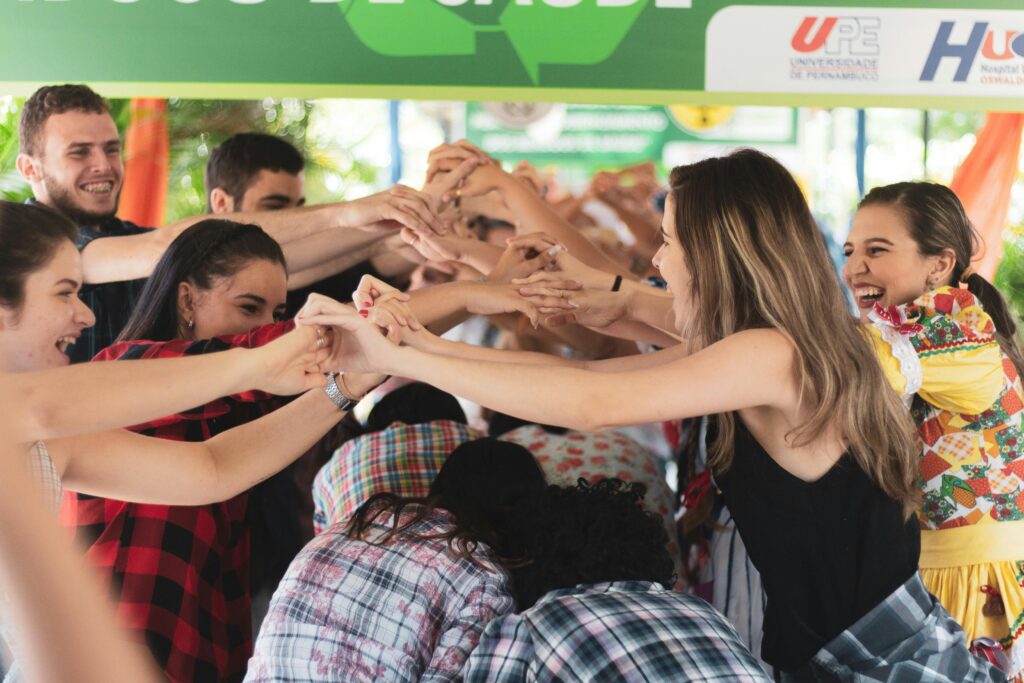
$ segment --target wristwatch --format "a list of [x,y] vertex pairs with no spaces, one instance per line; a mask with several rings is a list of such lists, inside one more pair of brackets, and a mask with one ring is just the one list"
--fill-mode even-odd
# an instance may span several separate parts
[[352,399],[345,396],[339,387],[336,380],[338,373],[327,373],[327,384],[324,390],[329,399],[342,411],[350,411],[359,401],[356,399]]

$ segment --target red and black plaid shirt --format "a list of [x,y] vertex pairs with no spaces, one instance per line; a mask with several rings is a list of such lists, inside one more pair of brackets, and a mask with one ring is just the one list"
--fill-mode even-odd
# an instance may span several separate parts
[[[137,504],[65,492],[61,515],[62,523],[74,529],[76,538],[88,547],[87,559],[109,576],[122,621],[133,630],[138,631],[169,678],[176,683],[242,681],[252,649],[249,579],[249,531],[246,522],[248,492],[218,504],[191,507]],[[133,431],[155,437],[186,441],[201,441],[266,414],[280,406],[284,400],[259,392],[247,392],[214,401],[194,409],[129,428]],[[101,352],[94,360],[148,359],[185,356],[266,344],[293,328],[292,321],[260,327],[244,335],[192,342],[183,339],[164,342],[141,341],[118,343]]]

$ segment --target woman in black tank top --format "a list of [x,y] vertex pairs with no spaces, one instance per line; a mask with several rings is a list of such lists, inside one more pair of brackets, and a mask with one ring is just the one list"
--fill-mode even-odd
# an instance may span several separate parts
[[[345,331],[334,369],[352,371],[373,369],[418,379],[496,410],[533,421],[586,431],[720,413],[711,459],[743,537],[764,580],[770,614],[765,624],[763,658],[793,680],[996,681],[1000,674],[966,650],[962,631],[923,588],[916,574],[918,540],[908,518],[916,505],[917,448],[908,414],[886,380],[846,303],[837,277],[801,191],[790,174],[772,158],[753,150],[743,150],[672,170],[663,231],[664,244],[653,259],[672,292],[675,324],[684,343],[654,354],[587,363],[534,354],[490,350],[442,341],[420,333],[405,334],[406,347],[395,347],[350,309],[321,299],[304,309],[304,323],[337,325]],[[497,190],[511,207],[521,200],[522,189],[489,164],[472,174],[461,191],[463,196]],[[627,318],[635,291],[644,285],[627,282],[621,293]],[[531,222],[558,221],[547,209],[533,207]]]

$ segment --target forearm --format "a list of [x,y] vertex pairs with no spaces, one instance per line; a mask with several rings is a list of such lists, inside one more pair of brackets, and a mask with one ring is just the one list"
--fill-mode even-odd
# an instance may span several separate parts
[[675,339],[679,339],[679,331],[676,324],[673,308],[674,297],[669,293],[640,282],[627,282],[623,281],[622,286],[629,297],[625,314],[626,319],[647,325],[661,331]]
[[549,205],[516,180],[512,179],[503,183],[500,189],[506,202],[519,221],[531,231],[544,232],[563,244],[575,257],[592,267],[614,273],[620,273],[622,269],[584,236],[573,226],[557,215]]
[[281,244],[289,271],[289,288],[294,289],[310,284],[347,269],[380,253],[382,242],[395,233],[389,232],[372,232],[351,228],[321,231],[303,238]]
[[443,356],[478,361],[543,366],[558,366],[582,368],[586,367],[586,362],[538,352],[505,350],[500,350],[437,338],[430,341],[426,349],[432,356]]
[[637,345],[627,338],[615,336],[606,329],[594,329],[576,325],[559,326],[542,328],[562,342],[587,357],[595,359],[601,359],[634,354],[638,352]]
[[149,277],[169,245],[183,228],[163,228],[137,235],[99,238],[92,241],[81,251],[83,275],[84,284],[98,284],[140,279]]
[[631,320],[619,320],[601,328],[592,328],[596,331],[618,339],[649,344],[665,348],[679,344],[678,338],[652,326]]
[[252,350],[234,349],[229,351],[180,358],[83,364],[38,372],[3,375],[0,384],[21,419],[13,421],[14,432],[7,437],[15,442],[25,442],[117,428],[140,423],[201,405],[215,398],[230,395],[254,388],[252,380],[261,371]]
[[467,282],[450,282],[422,288],[409,292],[410,298],[408,305],[416,319],[425,326],[432,326],[439,321],[450,320],[457,324],[469,316],[466,311],[470,303],[470,297],[478,290],[477,283]]
[[[559,425],[582,431],[595,431],[611,426],[605,421],[613,415],[612,396],[606,392],[615,381],[603,382],[603,378],[616,376],[603,373],[590,373],[554,357],[480,349],[471,352],[461,344],[452,355],[439,355],[410,348],[399,349],[393,354],[395,361],[390,368],[393,374],[413,378],[489,408],[534,422]],[[556,359],[539,363],[522,362],[525,356]],[[516,356],[501,362],[494,356],[480,351]],[[619,387],[618,397],[637,393],[637,387],[627,393],[624,387]]]
[[373,242],[359,246],[342,256],[333,258],[301,270],[292,269],[291,262],[285,254],[289,265],[288,284],[288,290],[294,290],[304,288],[351,268],[381,253],[381,246],[385,240],[378,240]]
[[21,649],[19,653],[27,679],[57,683],[154,683],[161,679],[144,648],[130,641],[115,623],[114,611],[106,600],[99,581],[87,571],[82,556],[74,551],[36,495],[27,475],[13,464],[24,458],[5,445],[0,458],[0,480],[4,488],[0,495],[0,579],[10,602]]
[[331,401],[323,390],[315,388],[282,408],[260,419],[224,433],[207,442],[215,465],[215,482],[206,496],[209,502],[222,500],[248,489],[286,467],[317,443],[345,414]]

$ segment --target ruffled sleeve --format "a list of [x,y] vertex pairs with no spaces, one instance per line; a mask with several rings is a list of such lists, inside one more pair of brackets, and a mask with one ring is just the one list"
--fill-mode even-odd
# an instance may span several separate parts
[[990,408],[999,397],[1005,384],[1001,350],[994,336],[995,327],[974,296],[966,289],[944,287],[927,293],[908,305],[883,307],[877,304],[870,314],[870,337],[887,378],[895,389],[908,400],[916,393],[929,403],[943,410],[970,415],[978,414]]

